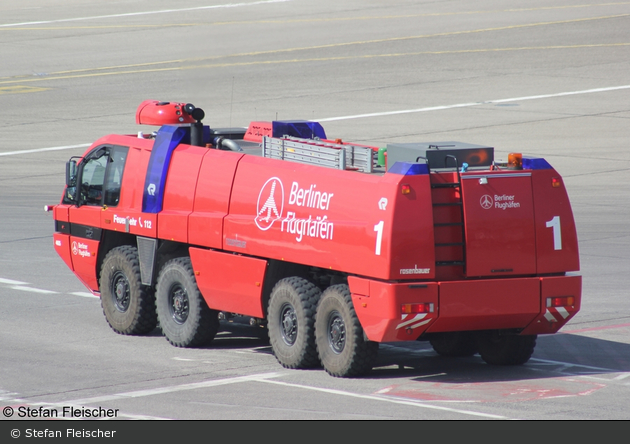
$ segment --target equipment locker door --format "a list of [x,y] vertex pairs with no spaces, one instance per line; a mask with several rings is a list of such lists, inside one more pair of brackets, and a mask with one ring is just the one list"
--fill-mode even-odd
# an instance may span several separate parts
[[536,273],[536,251],[534,217],[531,177],[531,172],[508,172],[499,171],[482,174],[466,173],[461,174],[465,226],[466,275],[471,277],[486,276],[525,275]]

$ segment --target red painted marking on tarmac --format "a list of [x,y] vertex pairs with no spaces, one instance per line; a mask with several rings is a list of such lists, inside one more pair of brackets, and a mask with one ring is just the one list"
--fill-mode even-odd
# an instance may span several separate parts
[[446,382],[432,383],[424,381],[416,381],[400,385],[391,386],[378,392],[383,395],[426,401],[475,402],[479,403],[492,402],[518,402],[565,397],[587,396],[607,386],[606,384],[569,378],[558,378],[540,381],[499,381],[475,383],[450,383]]
[[595,327],[575,330],[565,331],[561,331],[557,333],[560,333],[569,334],[600,330],[611,329],[623,328],[630,327],[630,323],[625,323],[627,324],[622,324],[607,326]]

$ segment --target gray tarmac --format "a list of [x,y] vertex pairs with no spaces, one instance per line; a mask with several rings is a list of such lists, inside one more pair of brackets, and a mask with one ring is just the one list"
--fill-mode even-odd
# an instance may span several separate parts
[[[126,0],[106,3],[87,0],[29,0],[0,3],[0,339],[0,407],[13,406],[17,420],[19,407],[61,412],[64,405],[117,410],[115,419],[283,420],[630,420],[630,2],[522,1],[351,1],[310,0],[258,1]],[[204,122],[212,127],[246,126],[253,120],[308,119],[321,121],[329,137],[384,147],[387,143],[450,140],[493,146],[499,160],[512,151],[546,158],[565,179],[577,224],[583,281],[583,308],[557,335],[540,337],[533,358],[520,368],[491,367],[478,357],[443,359],[425,342],[382,345],[376,369],[365,379],[336,379],[321,371],[284,370],[275,360],[262,332],[237,323],[225,323],[215,342],[202,349],[172,348],[159,332],[143,337],[119,336],[109,329],[97,298],[93,298],[54,252],[52,215],[43,211],[44,205],[58,203],[63,189],[65,162],[101,136],[151,130],[135,124],[135,109],[145,99],[193,103],[207,112]]]

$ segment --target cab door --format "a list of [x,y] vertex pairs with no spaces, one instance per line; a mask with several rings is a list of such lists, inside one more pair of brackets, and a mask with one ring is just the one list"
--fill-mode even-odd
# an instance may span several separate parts
[[102,145],[97,147],[84,157],[78,168],[74,187],[67,187],[64,203],[69,202],[74,204],[68,209],[70,226],[70,244],[71,258],[75,275],[91,290],[97,292],[99,288],[97,264],[99,245],[102,237],[101,214],[107,207],[117,205],[120,192],[120,185],[127,154],[129,148],[113,145]]

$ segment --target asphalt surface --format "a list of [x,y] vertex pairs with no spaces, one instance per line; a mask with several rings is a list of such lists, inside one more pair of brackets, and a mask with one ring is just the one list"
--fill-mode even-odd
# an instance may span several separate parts
[[[67,406],[116,411],[112,418],[101,412],[97,419],[294,420],[479,420],[487,419],[556,420],[630,420],[630,94],[630,2],[526,1],[355,1],[306,0],[225,2],[180,0],[145,1],[30,0],[0,4],[0,326],[0,418],[23,419],[22,411],[60,412]],[[582,309],[557,335],[540,337],[532,360],[520,367],[492,367],[476,357],[447,359],[437,355],[427,343],[382,344],[377,365],[369,376],[358,379],[333,379],[322,370],[302,371],[283,369],[274,358],[261,330],[226,322],[212,345],[201,349],[173,348],[158,332],[142,337],[120,336],[109,329],[97,298],[91,296],[55,253],[52,242],[53,222],[43,205],[58,203],[63,189],[65,161],[105,134],[133,134],[151,129],[135,125],[135,108],[145,99],[190,102],[206,111],[205,123],[213,127],[246,126],[252,120],[319,119],[330,137],[385,147],[387,143],[450,140],[493,146],[499,160],[512,151],[546,158],[562,175],[571,199],[579,236],[583,293]]]

